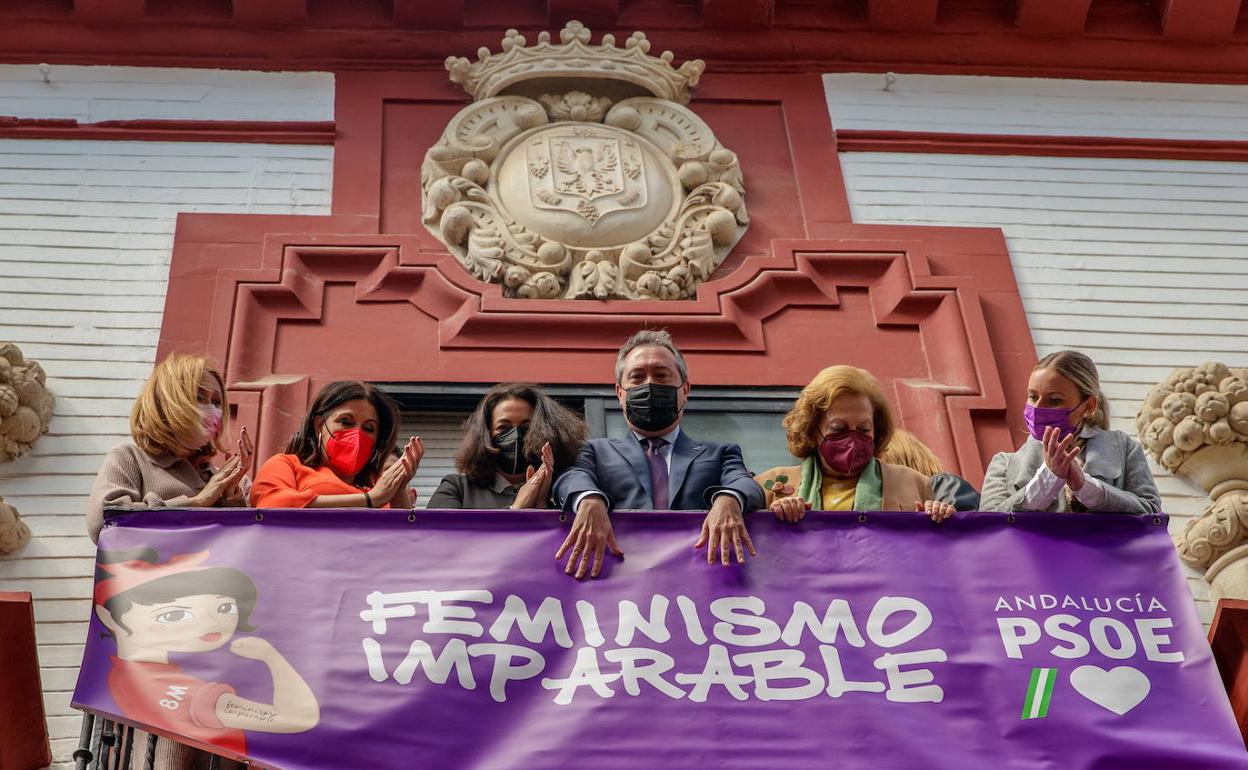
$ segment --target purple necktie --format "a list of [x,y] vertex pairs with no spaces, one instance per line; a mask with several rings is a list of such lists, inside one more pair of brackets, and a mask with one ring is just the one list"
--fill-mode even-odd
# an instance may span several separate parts
[[665,439],[657,437],[649,437],[642,440],[645,445],[645,453],[649,467],[652,484],[652,500],[653,510],[660,511],[669,509],[668,496],[668,486],[669,476],[666,461],[661,450],[668,443]]

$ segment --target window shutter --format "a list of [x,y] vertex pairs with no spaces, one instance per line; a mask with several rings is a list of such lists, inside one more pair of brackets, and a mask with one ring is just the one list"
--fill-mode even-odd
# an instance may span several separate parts
[[399,446],[403,445],[411,436],[419,435],[424,443],[425,454],[411,484],[415,491],[417,507],[423,508],[443,477],[455,472],[454,457],[462,438],[462,425],[470,412],[404,412],[399,435]]

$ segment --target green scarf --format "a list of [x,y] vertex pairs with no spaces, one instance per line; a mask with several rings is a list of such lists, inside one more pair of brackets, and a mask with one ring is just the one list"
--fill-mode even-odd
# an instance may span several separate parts
[[[861,470],[856,487],[853,511],[879,511],[882,507],[882,478],[879,460],[873,459]],[[803,461],[801,468],[801,478],[797,494],[805,501],[811,503],[812,510],[823,510],[821,497],[822,473],[816,456],[812,454]]]

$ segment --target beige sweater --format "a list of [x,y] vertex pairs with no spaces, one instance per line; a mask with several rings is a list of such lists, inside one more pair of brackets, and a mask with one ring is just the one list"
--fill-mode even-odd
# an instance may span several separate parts
[[[186,506],[194,495],[202,490],[213,471],[207,464],[197,467],[188,460],[168,454],[151,456],[132,443],[117,445],[108,453],[94,483],[87,509],[87,530],[95,542],[103,525],[103,517],[105,508],[136,510]],[[154,770],[195,770],[209,766],[210,755],[166,738],[159,738],[156,745]],[[144,767],[148,738],[148,733],[136,729],[130,770],[140,770]],[[246,491],[238,499],[218,501],[217,506],[242,507],[246,505]],[[222,759],[220,768],[243,768],[241,764]]]
[[[188,460],[169,454],[151,456],[131,442],[115,446],[108,454],[97,475],[89,500],[86,516],[88,533],[95,542],[103,525],[104,509],[109,508],[136,510],[187,506],[191,498],[204,488],[213,471],[209,465],[197,467]],[[247,505],[245,492],[240,498],[218,500],[217,505],[223,507],[243,507]]]

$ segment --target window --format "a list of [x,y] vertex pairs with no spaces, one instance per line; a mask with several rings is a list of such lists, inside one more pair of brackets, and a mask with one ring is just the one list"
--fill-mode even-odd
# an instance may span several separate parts
[[[738,443],[742,448],[746,467],[756,474],[779,465],[792,465],[797,461],[789,455],[781,420],[797,396],[798,389],[722,387],[695,387],[687,404],[681,426],[700,441]],[[455,472],[453,459],[462,437],[462,425],[491,384],[377,383],[396,399],[403,413],[400,444],[413,435],[421,435],[427,452],[413,481],[420,502],[428,499],[444,475]],[[554,398],[585,417],[590,437],[624,437],[628,430],[612,387],[599,385],[548,385],[543,388]]]

